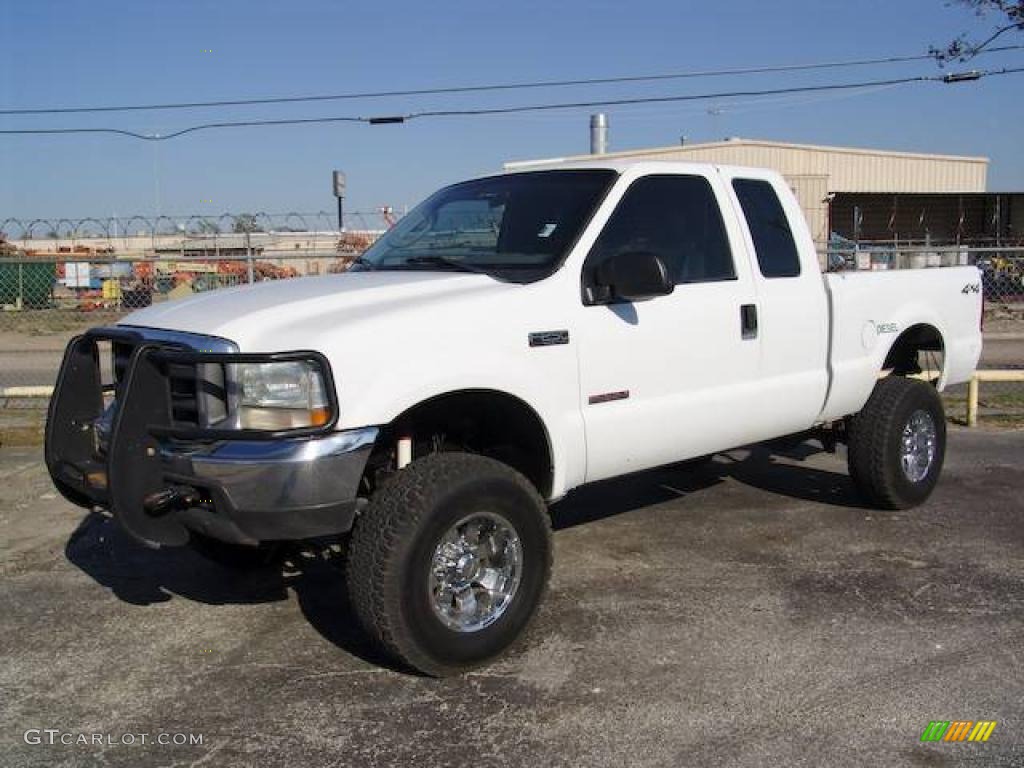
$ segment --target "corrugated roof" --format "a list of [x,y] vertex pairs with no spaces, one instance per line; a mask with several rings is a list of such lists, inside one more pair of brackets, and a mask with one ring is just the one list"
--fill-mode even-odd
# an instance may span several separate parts
[[505,163],[506,170],[537,165],[588,160],[598,158],[611,160],[642,156],[647,157],[660,154],[677,154],[692,150],[700,150],[744,146],[779,149],[788,149],[806,151],[816,151],[825,153],[907,158],[978,163],[987,165],[990,161],[988,157],[947,155],[824,145],[812,145],[773,141],[736,138],[732,138],[722,141],[673,145],[671,146],[610,152],[604,155],[598,156],[588,154],[538,160],[516,161]]

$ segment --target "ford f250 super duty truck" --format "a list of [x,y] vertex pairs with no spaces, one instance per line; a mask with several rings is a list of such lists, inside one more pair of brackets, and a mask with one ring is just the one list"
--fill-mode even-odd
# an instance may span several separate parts
[[947,432],[938,390],[968,379],[981,353],[979,272],[973,267],[822,275],[806,222],[781,176],[763,170],[688,164],[594,162],[492,176],[446,187],[406,216],[342,274],[244,286],[155,305],[71,340],[59,375],[46,429],[46,460],[55,485],[72,503],[107,508],[131,534],[152,547],[194,544],[223,559],[281,541],[347,535],[347,583],[355,613],[369,634],[401,662],[430,675],[454,674],[505,650],[535,614],[548,580],[552,555],[548,505],[583,484],[784,436],[815,433],[827,444],[846,443],[852,480],[872,505],[906,508],[924,502],[940,477]]

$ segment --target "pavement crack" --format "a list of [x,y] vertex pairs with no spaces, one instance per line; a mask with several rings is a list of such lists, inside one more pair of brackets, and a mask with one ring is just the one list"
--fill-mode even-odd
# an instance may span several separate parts
[[391,671],[384,668],[365,668],[367,669],[331,671],[320,672],[304,675],[290,679],[289,683],[296,683],[309,680],[316,680],[341,677],[364,675],[376,675],[389,673]]

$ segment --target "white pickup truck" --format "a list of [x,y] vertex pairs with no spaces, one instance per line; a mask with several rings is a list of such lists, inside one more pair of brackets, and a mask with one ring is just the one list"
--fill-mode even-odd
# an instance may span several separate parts
[[537,610],[548,579],[552,554],[548,504],[587,483],[801,432],[848,445],[850,476],[868,501],[883,508],[910,507],[926,499],[938,480],[945,450],[945,418],[937,391],[969,378],[982,350],[980,273],[973,267],[822,275],[810,235],[795,199],[780,176],[764,170],[689,164],[594,162],[481,178],[443,188],[400,221],[345,273],[234,288],[152,306],[70,342],[48,416],[46,460],[57,489],[76,504],[108,507],[128,531],[150,546],[193,544],[222,559],[257,552],[272,542],[347,534],[347,581],[356,614],[369,634],[401,662],[431,675],[455,674],[499,654],[519,635]]

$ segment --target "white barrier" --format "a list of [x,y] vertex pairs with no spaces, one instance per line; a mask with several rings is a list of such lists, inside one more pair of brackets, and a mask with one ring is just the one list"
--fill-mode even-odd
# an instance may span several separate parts
[[967,413],[967,426],[972,427],[977,426],[978,418],[979,383],[983,381],[988,382],[1024,382],[1024,370],[980,370],[976,371],[970,380],[968,386]]
[[52,396],[53,390],[53,386],[14,386],[10,387],[0,387],[0,399],[21,398],[48,398]]

